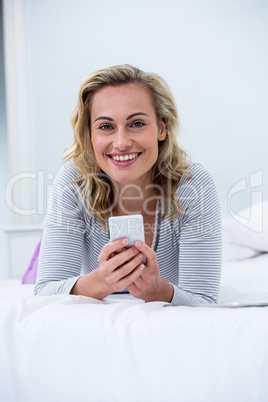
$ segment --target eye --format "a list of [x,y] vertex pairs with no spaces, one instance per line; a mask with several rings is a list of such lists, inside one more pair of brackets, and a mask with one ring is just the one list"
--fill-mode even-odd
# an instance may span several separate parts
[[142,122],[140,121],[136,121],[131,125],[134,127],[138,127],[139,128],[144,126],[146,125]]
[[102,124],[99,128],[101,130],[105,130],[103,131],[108,130],[112,129],[112,126],[109,124],[105,123],[106,124]]

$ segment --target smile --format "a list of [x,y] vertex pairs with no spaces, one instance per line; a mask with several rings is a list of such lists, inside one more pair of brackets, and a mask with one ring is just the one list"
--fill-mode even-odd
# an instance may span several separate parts
[[118,161],[126,161],[130,160],[135,159],[139,156],[140,153],[134,153],[132,154],[123,155],[119,155],[113,156],[114,155],[109,155],[113,160]]
[[137,153],[133,153],[122,155],[116,154],[118,155],[107,155],[116,166],[127,166],[134,163],[138,159],[141,154],[141,152]]

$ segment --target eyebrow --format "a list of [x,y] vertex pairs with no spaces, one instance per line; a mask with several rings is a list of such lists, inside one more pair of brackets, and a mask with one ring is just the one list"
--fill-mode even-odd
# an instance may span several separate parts
[[[150,117],[148,114],[140,112],[136,113],[134,113],[130,115],[125,119],[128,120],[129,120],[134,117],[138,115],[144,115]],[[100,116],[96,119],[95,119],[94,123],[99,120],[100,120],[104,119],[102,120],[115,121],[111,118],[106,116]]]
[[135,116],[140,115],[144,115],[150,117],[148,114],[140,112],[137,113],[135,113],[130,115],[125,119],[128,120],[134,117]]
[[114,121],[112,118],[104,116],[102,116],[98,117],[97,119],[95,119],[94,123],[99,120],[103,120],[101,119],[105,120]]

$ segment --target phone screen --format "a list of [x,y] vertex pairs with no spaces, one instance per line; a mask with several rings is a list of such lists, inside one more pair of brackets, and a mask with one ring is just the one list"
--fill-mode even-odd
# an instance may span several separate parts
[[130,215],[111,217],[108,219],[109,227],[110,240],[113,241],[124,237],[128,238],[129,242],[128,247],[134,246],[135,242],[138,240],[145,242],[144,231],[143,220],[143,216],[140,214],[136,214],[134,215]]

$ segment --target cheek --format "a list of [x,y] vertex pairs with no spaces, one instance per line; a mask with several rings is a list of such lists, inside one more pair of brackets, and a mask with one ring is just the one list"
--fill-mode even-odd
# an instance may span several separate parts
[[156,145],[155,145],[153,153],[154,163],[155,164],[158,158],[159,152],[158,143],[158,141]]
[[158,151],[159,151],[158,147],[158,143],[157,139],[153,139],[155,140],[153,141],[148,142],[147,147],[147,149],[149,149],[151,154],[155,157],[157,158],[158,156]]
[[102,153],[105,148],[105,142],[99,138],[95,137],[97,136],[92,135],[92,143],[93,149],[95,153],[96,159]]

